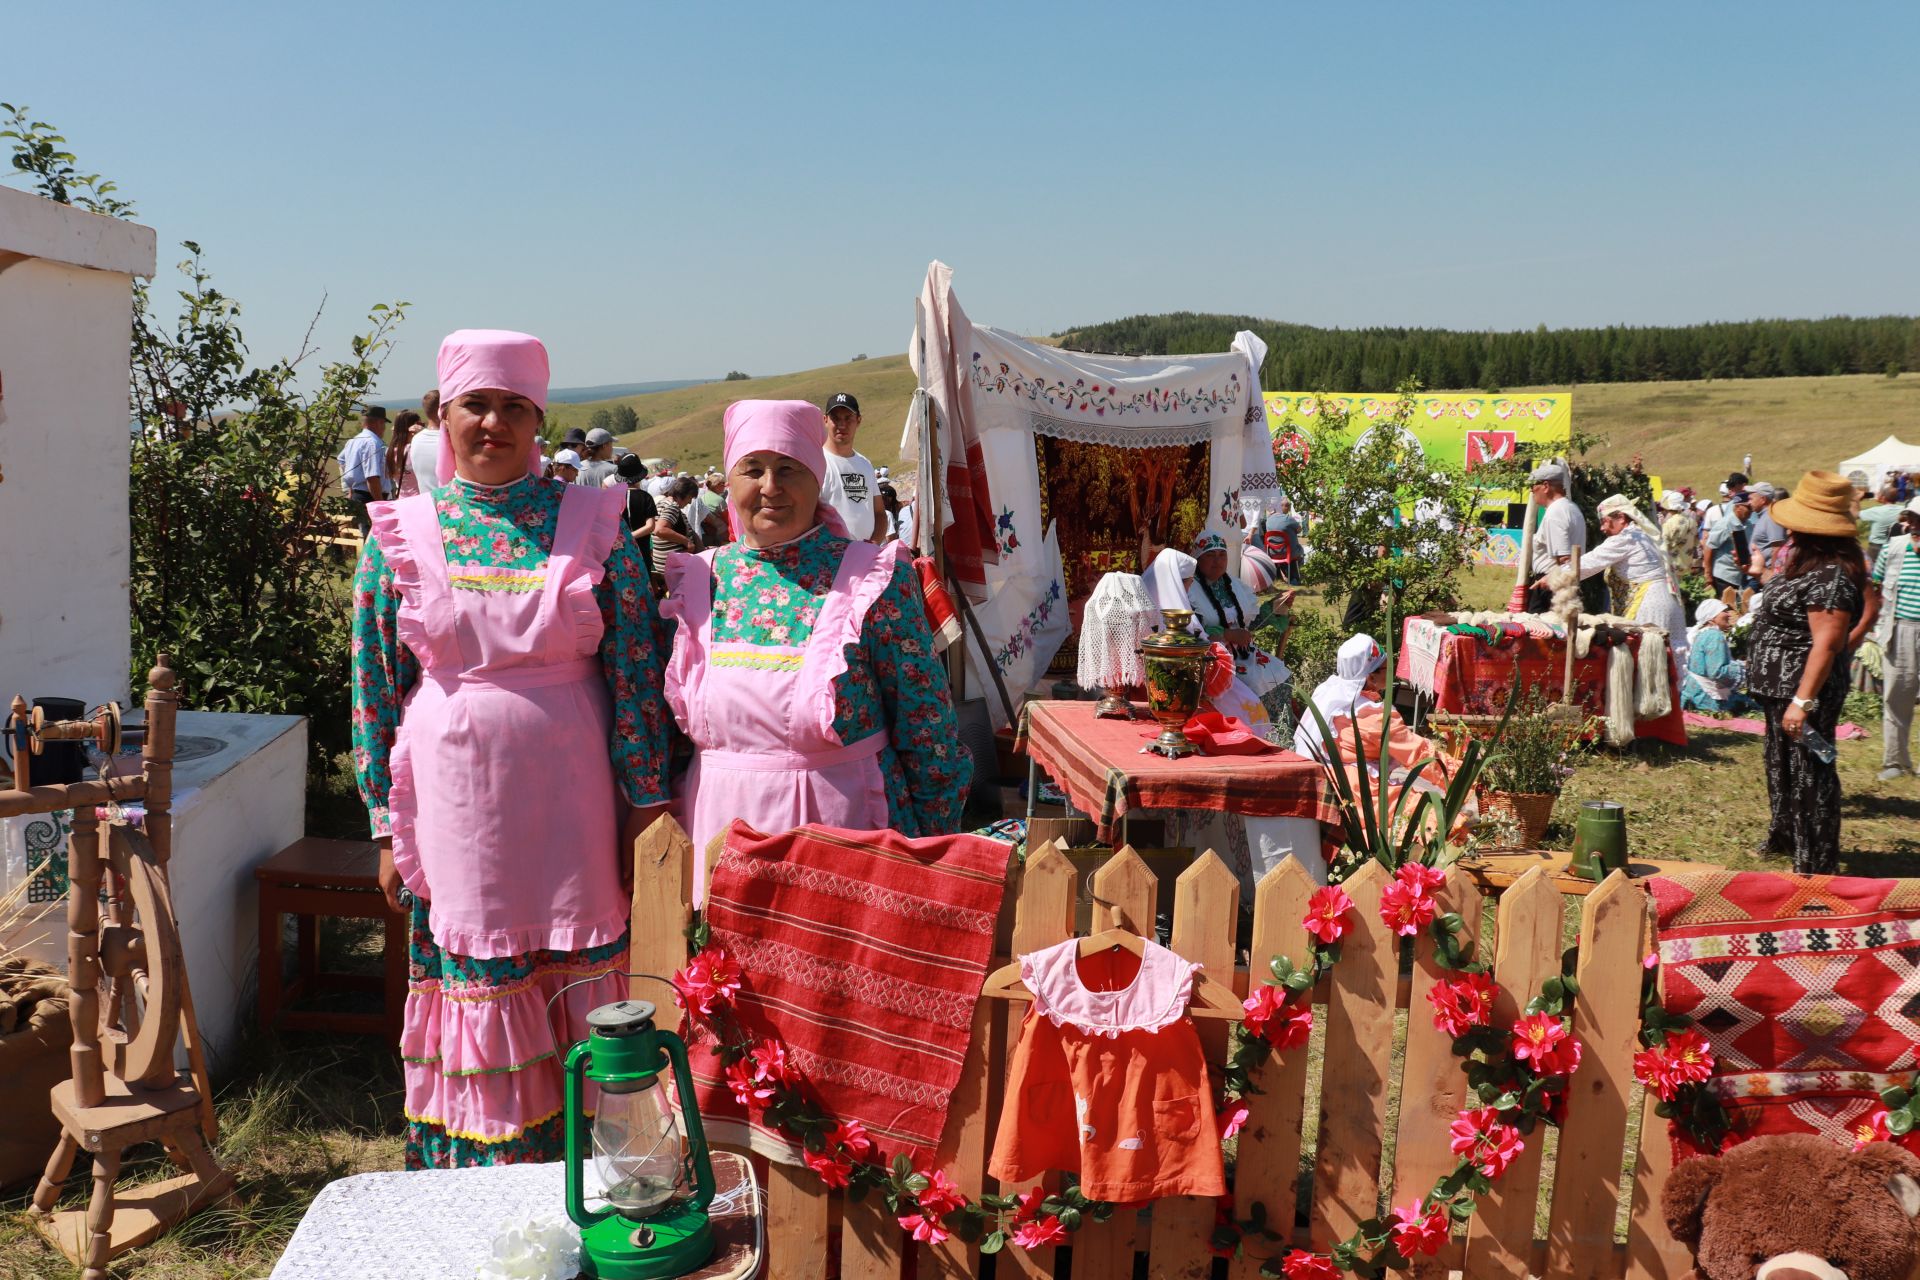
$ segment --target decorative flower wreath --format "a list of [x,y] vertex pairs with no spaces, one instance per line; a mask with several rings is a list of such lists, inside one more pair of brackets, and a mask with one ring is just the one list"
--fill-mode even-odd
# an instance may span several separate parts
[[[1468,958],[1473,944],[1458,913],[1439,913],[1434,894],[1445,878],[1439,869],[1408,862],[1381,895],[1381,918],[1401,937],[1430,932],[1438,965],[1454,975],[1428,992],[1436,1027],[1451,1036],[1471,1089],[1470,1103],[1452,1122],[1450,1146],[1458,1162],[1426,1195],[1361,1224],[1354,1234],[1323,1253],[1287,1247],[1286,1223],[1274,1230],[1262,1205],[1251,1206],[1251,1221],[1236,1221],[1223,1201],[1210,1245],[1218,1255],[1239,1255],[1253,1238],[1282,1247],[1262,1262],[1261,1275],[1297,1280],[1323,1280],[1345,1273],[1374,1276],[1440,1250],[1456,1223],[1470,1218],[1481,1196],[1525,1149],[1525,1136],[1541,1121],[1556,1125],[1564,1118],[1569,1080],[1583,1051],[1571,1032],[1568,1005],[1579,988],[1569,971],[1547,980],[1511,1027],[1498,1026],[1493,1015],[1495,988],[1488,964]],[[842,1122],[827,1114],[778,1041],[752,1038],[733,1013],[742,971],[711,939],[706,922],[697,919],[688,934],[696,954],[673,979],[678,1003],[716,1038],[713,1049],[735,1098],[761,1122],[799,1143],[804,1161],[829,1187],[842,1188],[856,1202],[877,1189],[901,1227],[919,1241],[935,1244],[956,1235],[991,1255],[1010,1244],[1026,1250],[1062,1243],[1086,1221],[1105,1222],[1118,1206],[1086,1197],[1070,1181],[1060,1190],[969,1198],[924,1152],[902,1152],[880,1164],[873,1138],[855,1121]],[[1303,924],[1313,939],[1306,967],[1275,956],[1269,977],[1247,997],[1222,1079],[1221,1137],[1232,1138],[1247,1119],[1253,1073],[1275,1052],[1304,1047],[1312,1028],[1311,992],[1337,959],[1354,905],[1345,890],[1334,884],[1313,894]],[[1647,1053],[1649,1077],[1682,1081],[1698,1070],[1704,1048],[1665,1034]]]

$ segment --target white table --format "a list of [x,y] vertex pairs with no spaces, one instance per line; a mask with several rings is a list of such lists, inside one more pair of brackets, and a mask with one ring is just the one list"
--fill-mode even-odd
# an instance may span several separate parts
[[[348,1177],[327,1185],[313,1201],[270,1276],[272,1280],[472,1280],[500,1228],[537,1212],[564,1209],[565,1166],[559,1162],[469,1169],[371,1173]],[[714,1261],[695,1275],[713,1280],[741,1280],[757,1271],[765,1202],[747,1162],[735,1153],[712,1153],[719,1194],[712,1209],[717,1248]],[[589,1201],[599,1188],[589,1164],[587,1174]]]

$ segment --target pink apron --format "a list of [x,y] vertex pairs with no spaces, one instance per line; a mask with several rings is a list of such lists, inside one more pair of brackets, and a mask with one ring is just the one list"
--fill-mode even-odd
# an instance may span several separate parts
[[568,485],[562,498],[550,559],[535,570],[449,563],[432,494],[374,506],[375,530],[400,592],[397,635],[422,663],[422,678],[406,697],[391,757],[390,810],[395,864],[408,887],[429,902],[430,932],[442,948],[479,958],[508,957],[534,949],[577,950],[615,941],[629,917],[616,866],[616,792],[609,750],[611,712],[598,651],[605,625],[593,593],[622,512],[618,494]]
[[667,699],[680,726],[696,746],[693,763],[674,800],[674,811],[694,842],[696,906],[704,899],[707,844],[736,818],[769,836],[811,823],[852,831],[885,830],[891,823],[879,757],[890,741],[883,731],[843,744],[832,726],[838,706],[832,682],[848,669],[847,649],[859,642],[865,615],[890,582],[896,558],[872,543],[851,542],[842,557],[830,593],[821,599],[812,634],[804,646],[761,646],[712,638],[714,551],[669,556],[665,571],[670,595],[660,611],[678,623],[665,683]]

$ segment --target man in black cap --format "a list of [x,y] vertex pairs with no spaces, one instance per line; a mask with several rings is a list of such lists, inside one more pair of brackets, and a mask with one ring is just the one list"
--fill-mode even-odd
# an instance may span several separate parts
[[855,450],[854,443],[861,420],[858,401],[852,394],[841,392],[832,396],[823,408],[827,472],[819,498],[839,513],[853,539],[859,541],[875,541],[876,527],[884,533],[884,522],[876,520],[877,479],[874,464]]

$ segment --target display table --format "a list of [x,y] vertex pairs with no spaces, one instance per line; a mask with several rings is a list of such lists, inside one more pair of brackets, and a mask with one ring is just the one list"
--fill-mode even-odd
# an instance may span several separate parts
[[[555,1162],[465,1169],[361,1174],[330,1183],[315,1197],[273,1271],[269,1280],[472,1280],[500,1228],[536,1213],[564,1212],[565,1164]],[[717,1247],[714,1259],[690,1276],[702,1280],[739,1280],[753,1274],[761,1257],[765,1204],[747,1161],[737,1153],[713,1151],[716,1197],[710,1209]],[[592,1208],[599,1183],[587,1166],[588,1205]]]
[[[1445,625],[1443,616],[1407,617],[1396,664],[1396,678],[1432,694],[1437,712],[1500,716],[1516,679],[1524,689],[1538,689],[1557,702],[1562,688],[1565,656],[1563,639],[1526,635],[1494,648],[1477,636],[1428,631],[1424,637],[1414,635],[1418,623]],[[1586,658],[1576,660],[1574,667],[1574,701],[1595,717],[1605,714],[1606,652],[1596,645]],[[1685,746],[1687,737],[1676,675],[1670,712],[1655,720],[1636,720],[1635,737]],[[1633,634],[1628,642],[1637,657],[1641,634]],[[1431,675],[1414,669],[1416,662],[1432,664]]]
[[[1027,751],[1032,767],[1045,770],[1066,793],[1073,807],[1095,820],[1100,841],[1111,843],[1116,825],[1135,809],[1207,810],[1250,817],[1287,817],[1308,819],[1337,831],[1341,823],[1337,804],[1319,765],[1286,749],[1258,755],[1194,756],[1173,760],[1140,749],[1159,734],[1159,726],[1136,706],[1136,720],[1098,719],[1093,701],[1041,701],[1025,704],[1017,747]],[[1030,771],[1029,806],[1035,789]]]

